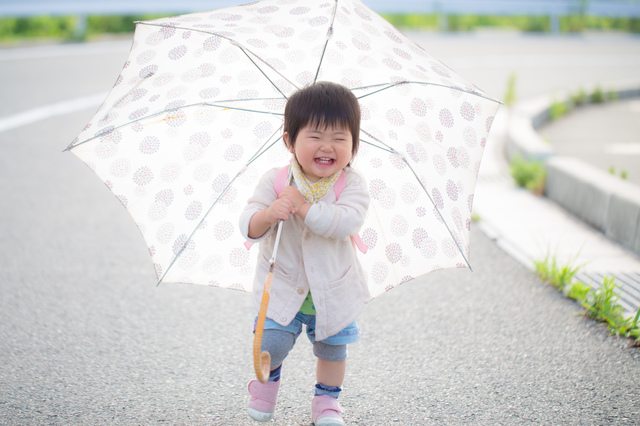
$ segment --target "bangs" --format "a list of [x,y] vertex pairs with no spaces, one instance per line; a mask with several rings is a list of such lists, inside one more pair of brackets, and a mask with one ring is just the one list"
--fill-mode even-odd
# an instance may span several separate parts
[[325,82],[318,82],[294,93],[289,99],[285,107],[284,131],[290,135],[290,143],[294,144],[300,130],[307,126],[323,130],[329,128],[344,128],[350,131],[353,143],[352,154],[356,154],[359,143],[359,135],[361,115],[359,104],[354,94],[346,87],[335,83]]

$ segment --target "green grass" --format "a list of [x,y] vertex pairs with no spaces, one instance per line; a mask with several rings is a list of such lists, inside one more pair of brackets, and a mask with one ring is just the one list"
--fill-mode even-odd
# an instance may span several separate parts
[[627,317],[623,307],[618,303],[619,297],[615,289],[620,287],[616,285],[614,277],[605,277],[602,286],[594,289],[583,282],[574,279],[581,266],[574,266],[572,262],[560,265],[555,256],[548,255],[542,260],[534,262],[536,272],[542,280],[552,285],[568,297],[577,301],[585,310],[584,315],[589,318],[606,324],[610,333],[617,336],[634,339],[633,346],[640,346],[640,307],[634,318]]
[[591,103],[602,103],[606,101],[607,97],[603,91],[599,86],[597,86],[592,93],[590,99]]
[[516,100],[516,91],[515,89],[517,76],[515,73],[511,73],[509,77],[507,85],[507,90],[504,99],[504,103],[506,106],[510,106],[514,104]]
[[[76,38],[75,32],[77,17],[73,16],[37,16],[28,18],[22,18],[0,17],[0,41],[14,41],[23,39],[46,38],[65,40],[71,40]],[[108,33],[132,33],[136,27],[134,21],[154,19],[165,15],[149,15],[113,16],[88,16],[85,37]]]
[[575,275],[581,267],[579,266],[573,266],[569,263],[564,265],[560,265],[555,257],[547,253],[546,257],[543,260],[534,262],[536,272],[542,280],[548,282],[560,291],[565,291],[567,287],[572,283]]
[[579,89],[577,92],[571,95],[571,99],[572,103],[576,106],[580,106],[586,104],[588,100],[587,94],[586,93],[583,89]]
[[546,169],[544,163],[541,161],[528,161],[518,154],[510,161],[510,170],[512,178],[513,178],[518,186],[528,189],[539,195],[543,194],[546,178]]
[[585,298],[580,303],[586,310],[585,315],[589,318],[606,323],[611,334],[623,337],[633,337],[638,338],[640,335],[640,329],[638,325],[638,321],[640,317],[640,308],[634,319],[625,316],[625,312],[622,306],[618,304],[619,297],[616,292],[616,288],[620,288],[615,283],[614,277],[605,277],[604,282],[602,287],[588,292]]
[[[0,41],[7,41],[34,38],[75,39],[76,16],[37,16],[26,18],[0,17]],[[489,27],[529,32],[550,32],[550,18],[546,16],[448,15],[446,18],[448,31],[471,31],[476,29]],[[581,32],[587,30],[618,31],[634,33],[640,33],[640,18],[606,18],[586,17],[579,14],[560,18],[560,32]],[[132,32],[134,28],[133,21],[153,19],[165,16],[148,14],[136,16],[89,16],[87,20],[87,30],[85,36],[89,37],[98,34]],[[438,30],[443,17],[435,14],[382,14],[384,18],[394,25],[401,28],[431,30]]]
[[570,112],[572,109],[573,104],[570,104],[564,101],[558,101],[554,99],[549,109],[549,117],[551,121],[557,120]]

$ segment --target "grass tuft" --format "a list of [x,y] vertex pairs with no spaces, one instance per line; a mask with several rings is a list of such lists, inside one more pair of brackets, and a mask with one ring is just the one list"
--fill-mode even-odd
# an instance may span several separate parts
[[568,297],[577,301],[585,310],[584,315],[591,319],[606,323],[611,335],[634,339],[633,346],[640,346],[640,307],[634,318],[627,317],[623,307],[618,303],[619,297],[616,292],[615,277],[605,277],[602,287],[594,289],[582,281],[575,280],[575,276],[581,266],[572,266],[572,262],[561,266],[554,255],[547,254],[544,260],[534,262],[536,271],[542,280],[552,285]]
[[540,161],[528,161],[519,155],[513,158],[510,163],[510,167],[511,175],[518,186],[528,189],[539,195],[543,193],[546,180],[546,169],[544,163]]

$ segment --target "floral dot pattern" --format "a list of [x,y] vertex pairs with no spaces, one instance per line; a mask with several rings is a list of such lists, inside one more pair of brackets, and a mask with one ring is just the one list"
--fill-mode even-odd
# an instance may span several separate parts
[[401,215],[397,215],[393,217],[391,224],[391,230],[394,235],[400,237],[404,236],[407,233],[409,226],[407,219]]
[[393,264],[399,262],[402,257],[402,247],[397,243],[393,243],[386,246],[386,255],[388,260]]
[[192,282],[251,291],[258,249],[247,250],[237,228],[238,216],[260,177],[269,169],[286,165],[290,156],[282,141],[282,113],[288,97],[297,89],[318,79],[338,82],[350,88],[359,99],[362,115],[360,150],[351,162],[367,182],[372,202],[359,235],[369,250],[359,257],[373,297],[403,282],[440,268],[466,265],[473,190],[484,146],[498,105],[392,26],[358,0],[318,0],[263,0],[244,5],[138,23],[130,55],[99,112],[76,138],[70,148],[95,171],[130,212],[144,236],[158,276],[165,281]]

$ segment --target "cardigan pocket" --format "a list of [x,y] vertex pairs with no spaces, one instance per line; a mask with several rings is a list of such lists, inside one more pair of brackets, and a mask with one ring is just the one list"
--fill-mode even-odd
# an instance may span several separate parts
[[344,276],[336,280],[329,282],[327,286],[327,302],[328,313],[339,321],[344,318],[352,314],[352,310],[362,298],[361,286],[359,284],[358,275],[355,267],[351,264]]

